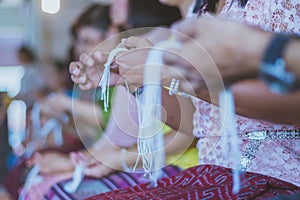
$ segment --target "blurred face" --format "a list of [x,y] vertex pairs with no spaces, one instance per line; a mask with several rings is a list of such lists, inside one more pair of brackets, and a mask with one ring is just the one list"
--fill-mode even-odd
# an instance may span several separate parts
[[112,24],[116,26],[127,24],[128,8],[128,1],[130,0],[111,0],[110,19],[111,17]]
[[95,47],[101,42],[103,41],[105,37],[103,33],[99,30],[96,28],[86,26],[79,29],[77,35],[77,39],[75,42],[75,52],[76,58],[80,58],[78,57],[83,53],[87,53],[93,49]]

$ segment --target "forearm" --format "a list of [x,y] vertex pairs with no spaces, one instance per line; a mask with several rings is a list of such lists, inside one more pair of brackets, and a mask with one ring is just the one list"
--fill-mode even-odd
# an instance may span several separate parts
[[293,125],[300,124],[300,114],[297,108],[300,108],[300,91],[292,93],[285,95],[279,95],[272,92],[269,89],[262,81],[256,80],[248,80],[235,84],[231,87],[235,98],[236,112],[241,115],[246,117],[264,120],[276,123],[280,123]]
[[73,105],[70,105],[69,109],[75,118],[75,119],[87,124],[88,125],[96,127],[100,125],[103,126],[104,124],[102,113],[101,109],[99,105],[91,102],[86,102],[79,100],[74,100],[73,103]]
[[173,129],[175,130],[179,130],[181,132],[185,134],[191,135],[193,128],[193,114],[195,109],[191,99],[183,97],[175,96],[170,96],[167,90],[162,90],[162,105],[164,110],[163,111],[163,121]]
[[284,53],[284,57],[286,61],[288,70],[293,72],[297,77],[299,81],[300,79],[300,58],[299,54],[300,50],[300,39],[298,38],[296,39],[292,39],[290,43],[287,46]]

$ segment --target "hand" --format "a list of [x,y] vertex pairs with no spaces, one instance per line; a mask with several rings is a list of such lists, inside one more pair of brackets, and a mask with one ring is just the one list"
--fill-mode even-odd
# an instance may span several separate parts
[[118,68],[119,73],[128,83],[130,87],[131,85],[130,90],[133,92],[134,88],[141,87],[142,83],[143,83],[144,65],[149,51],[152,46],[152,43],[148,40],[144,38],[140,37],[135,37],[133,36],[122,40],[122,45],[123,43],[124,47],[128,49],[128,51],[121,53],[118,54],[115,59],[114,63]]
[[[117,56],[115,63],[118,65],[120,75],[129,82],[129,86],[134,86],[135,88],[139,87],[143,84],[144,72],[145,63],[148,56],[150,49],[154,46],[151,42],[144,38],[140,37],[130,37],[127,39],[123,39],[122,42],[125,47],[130,50],[126,52]],[[171,67],[164,65],[161,66],[161,79],[162,85],[169,86],[173,77],[181,80],[185,80],[185,78],[182,74],[182,69],[177,67],[174,71],[174,67]],[[157,47],[157,51],[165,51],[164,47]],[[190,84],[185,84],[185,89],[190,88]],[[173,31],[169,33],[179,34]],[[171,40],[170,45],[174,46]],[[196,73],[190,73],[193,75]],[[156,63],[159,64],[164,64],[162,63]]]
[[99,56],[94,58],[92,53],[91,55],[83,54],[80,57],[80,61],[72,62],[69,67],[69,70],[71,74],[71,78],[74,82],[75,83],[79,85],[80,89],[85,90],[91,89],[93,88],[97,88],[99,82],[101,77],[101,67],[104,63],[106,59],[104,55],[100,53]]
[[37,164],[40,165],[40,173],[43,175],[51,175],[65,172],[69,172],[74,170],[74,167],[70,159],[69,160],[69,155],[53,151],[47,151],[42,153],[40,152],[35,153],[27,162],[26,164],[30,167]]
[[[165,58],[165,62],[172,65],[175,67],[181,66],[184,70],[184,74],[189,80],[195,82],[191,85],[196,85],[206,84],[208,88],[218,91],[223,87],[223,82],[226,84],[245,78],[255,77],[258,73],[258,68],[261,57],[270,37],[270,34],[262,32],[254,28],[234,22],[221,19],[213,19],[201,18],[196,21],[186,21],[179,26],[179,31],[190,37],[177,37],[178,41],[182,43],[182,48],[174,50],[176,54],[180,55],[183,58],[166,54]],[[201,75],[197,79],[190,77],[192,71],[196,71]]]
[[[73,152],[69,155],[74,165],[83,165],[85,168],[84,173],[85,171],[85,175],[91,176],[97,178],[101,178],[110,174],[117,170],[116,169],[120,169],[120,166],[117,167],[116,163],[119,163],[119,160],[120,156],[117,151],[112,150],[104,153],[99,156],[96,157],[96,155],[88,153],[88,152],[83,153],[81,152]],[[115,154],[117,153],[118,155]]]
[[60,92],[56,93],[54,93],[45,98],[42,99],[39,103],[40,103],[41,113],[46,115],[50,117],[54,117],[60,119],[62,115],[66,113],[67,112],[71,112],[72,108],[72,99],[65,94]]

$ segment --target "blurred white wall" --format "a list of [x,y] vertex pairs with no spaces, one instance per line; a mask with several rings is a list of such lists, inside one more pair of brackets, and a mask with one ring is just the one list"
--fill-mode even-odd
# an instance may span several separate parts
[[41,0],[0,0],[0,66],[14,66],[18,65],[15,53],[21,43],[26,43],[33,47],[37,52],[38,56],[46,60],[49,60],[53,58],[64,59],[68,54],[68,48],[70,45],[70,37],[69,30],[71,23],[77,15],[81,12],[90,4],[94,2],[101,2],[108,3],[108,0],[61,0],[61,8],[60,12],[54,15],[43,13],[41,9]]

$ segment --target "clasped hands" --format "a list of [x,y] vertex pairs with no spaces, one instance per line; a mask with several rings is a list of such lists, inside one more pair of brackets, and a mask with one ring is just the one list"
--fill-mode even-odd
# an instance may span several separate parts
[[[166,48],[164,52],[164,64],[168,66],[167,68],[162,70],[162,81],[170,83],[172,78],[177,78],[181,80],[181,89],[184,91],[194,89],[200,89],[204,84],[209,91],[218,92],[223,89],[225,84],[230,84],[245,78],[252,78],[257,77],[260,61],[271,34],[259,30],[255,28],[218,18],[214,19],[201,18],[195,21],[186,21],[182,22],[178,29],[178,32],[170,31],[181,44],[181,48],[176,49],[172,48]],[[111,70],[111,85],[124,84],[124,80],[127,80],[128,84],[133,87],[141,87],[143,80],[143,67],[148,53],[153,44],[145,38],[139,37],[130,37],[121,41],[128,50],[117,55],[114,60]],[[74,62],[70,64],[70,71],[72,79],[83,90],[91,89],[97,87],[101,77],[103,69],[103,65],[107,60],[108,52],[101,52],[101,47],[89,54],[83,54],[78,62]],[[175,74],[172,70],[176,71]]]

